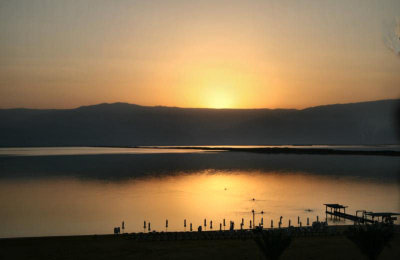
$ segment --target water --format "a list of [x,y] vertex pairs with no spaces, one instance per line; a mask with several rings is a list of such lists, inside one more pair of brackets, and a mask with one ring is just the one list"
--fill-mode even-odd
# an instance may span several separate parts
[[[0,237],[94,234],[108,234],[124,220],[126,225],[126,232],[143,232],[143,221],[151,222],[152,230],[165,231],[165,219],[169,221],[168,231],[184,230],[183,221],[187,220],[187,231],[191,222],[195,230],[207,220],[207,230],[212,219],[214,231],[225,218],[228,229],[230,219],[234,221],[237,229],[243,217],[248,229],[252,209],[256,210],[256,225],[264,218],[264,226],[269,227],[272,219],[275,227],[283,215],[283,226],[287,226],[289,218],[296,227],[298,215],[304,226],[309,217],[310,223],[318,217],[323,220],[325,216],[323,203],[339,203],[350,206],[346,212],[353,213],[358,209],[400,212],[400,190],[399,175],[400,163],[397,157],[371,156],[291,155],[272,155],[245,153],[214,152],[165,150],[156,152],[149,148],[145,150],[109,148],[26,148],[17,157],[14,149],[2,149],[0,159]],[[347,222],[330,222],[330,224],[342,224]]]

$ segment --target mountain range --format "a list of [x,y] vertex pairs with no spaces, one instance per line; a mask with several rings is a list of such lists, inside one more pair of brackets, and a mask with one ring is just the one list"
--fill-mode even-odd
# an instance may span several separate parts
[[0,147],[56,146],[129,146],[152,145],[268,145],[291,144],[297,145],[306,144],[396,144],[400,142],[399,112],[400,104],[400,99],[318,106],[299,110],[295,109],[209,109],[164,107],[158,106],[152,107],[123,103],[101,104],[70,109],[0,109]]

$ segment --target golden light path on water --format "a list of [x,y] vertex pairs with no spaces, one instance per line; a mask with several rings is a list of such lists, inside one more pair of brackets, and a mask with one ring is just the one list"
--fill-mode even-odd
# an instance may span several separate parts
[[[269,227],[273,219],[275,228],[281,215],[283,218],[283,226],[287,226],[290,218],[293,225],[297,226],[297,216],[305,226],[306,218],[310,218],[310,225],[318,215],[320,219],[325,219],[323,203],[339,203],[350,206],[346,211],[354,215],[356,210],[363,209],[375,211],[399,211],[399,184],[395,182],[390,183],[348,178],[325,177],[307,174],[248,171],[216,171],[210,170],[164,177],[154,177],[114,182],[91,180],[63,179],[58,178],[37,180],[0,180],[0,205],[1,209],[0,220],[0,237],[94,234],[111,233],[114,226],[120,226],[123,220],[126,224],[126,232],[143,232],[143,220],[150,222],[152,230],[165,231],[165,219],[169,221],[168,231],[184,230],[184,219],[187,219],[187,231],[191,222],[194,230],[207,219],[207,231],[211,220],[213,221],[213,230],[218,229],[224,218],[228,227],[230,219],[235,222],[235,228],[240,228],[241,218],[245,219],[245,228],[249,228],[252,208],[257,212],[263,211],[264,226]],[[256,214],[256,225],[261,221],[261,214]]]

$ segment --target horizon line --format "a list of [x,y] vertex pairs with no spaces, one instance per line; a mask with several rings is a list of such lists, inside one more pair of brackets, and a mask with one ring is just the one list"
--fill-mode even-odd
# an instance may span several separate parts
[[396,100],[400,101],[400,98],[389,98],[391,99],[386,99],[370,100],[354,102],[340,103],[333,103],[323,104],[301,108],[294,108],[284,107],[270,108],[266,107],[262,108],[224,108],[202,107],[182,107],[176,106],[154,105],[141,105],[136,103],[122,102],[118,101],[114,102],[104,102],[87,105],[83,105],[75,107],[69,108],[42,108],[20,107],[10,107],[6,108],[0,107],[0,110],[24,110],[22,109],[31,110],[71,110],[83,108],[103,105],[107,105],[122,104],[140,107],[151,108],[164,108],[187,109],[193,109],[216,110],[303,110],[318,107],[338,105],[356,104],[365,103],[375,102],[390,101],[396,101]]

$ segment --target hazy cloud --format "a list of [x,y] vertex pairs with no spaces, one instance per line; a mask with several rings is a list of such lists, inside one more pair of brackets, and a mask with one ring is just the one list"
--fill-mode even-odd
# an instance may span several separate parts
[[400,56],[400,18],[396,18],[388,27],[389,30],[388,30],[384,39],[386,46],[393,51],[396,55]]

